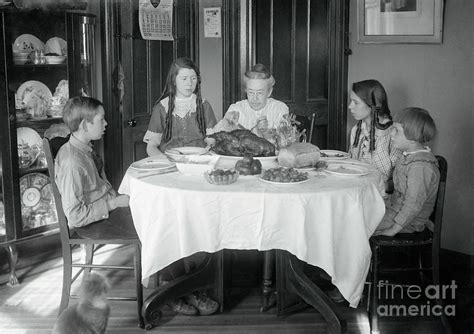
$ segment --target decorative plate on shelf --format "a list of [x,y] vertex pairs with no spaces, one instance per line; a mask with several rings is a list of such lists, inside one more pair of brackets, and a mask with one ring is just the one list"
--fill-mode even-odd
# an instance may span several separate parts
[[37,51],[45,50],[45,44],[39,39],[35,36],[30,34],[24,34],[17,37],[13,44],[13,51],[26,51],[30,52],[32,51],[39,50]]
[[42,150],[42,140],[39,134],[33,129],[26,127],[17,128],[17,136],[18,156],[19,168],[27,168],[31,166],[36,160],[38,156]]
[[56,215],[54,205],[54,199],[52,191],[52,187],[49,179],[45,174],[39,173],[30,173],[20,178],[21,207],[24,229],[34,228],[56,222]]
[[45,49],[45,54],[48,54],[53,53],[59,56],[67,56],[67,44],[65,40],[61,38],[57,37],[52,37],[46,42]]
[[42,140],[40,135],[34,129],[27,127],[20,127],[18,128],[17,129],[17,144],[27,144],[31,146],[35,145],[42,146]]
[[31,80],[25,82],[21,84],[16,93],[16,109],[25,109],[34,108],[38,103],[42,103],[45,107],[52,96],[50,89],[44,84],[39,81]]

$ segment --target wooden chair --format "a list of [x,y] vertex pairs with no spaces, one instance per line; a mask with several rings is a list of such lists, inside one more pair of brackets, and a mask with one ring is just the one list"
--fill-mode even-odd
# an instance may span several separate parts
[[[43,140],[43,147],[45,152],[58,218],[64,263],[63,270],[63,284],[61,301],[59,311],[59,315],[68,306],[69,298],[73,298],[78,296],[71,295],[71,285],[78,278],[81,273],[84,273],[84,279],[89,274],[91,269],[116,270],[133,270],[135,275],[136,287],[136,297],[110,297],[109,300],[137,301],[137,306],[139,323],[139,327],[144,328],[144,323],[142,314],[143,296],[143,291],[141,283],[141,251],[140,242],[135,230],[129,208],[119,208],[109,213],[109,218],[85,226],[80,228],[70,229],[62,207],[61,197],[55,180],[54,161],[49,140],[45,137]],[[133,245],[134,249],[134,266],[111,265],[103,264],[101,265],[93,263],[94,252],[102,245]],[[85,248],[85,261],[80,263],[73,263],[72,258],[72,249],[76,246],[80,246]],[[81,268],[76,274],[72,277],[72,268]],[[55,146],[56,153],[59,147]],[[65,139],[60,140],[64,143]]]
[[316,115],[316,112],[311,113],[313,114],[307,115],[301,115],[293,114],[296,115],[296,120],[300,123],[297,127],[298,131],[302,132],[300,131],[306,130],[304,134],[301,139],[302,142],[306,142],[311,143],[312,141],[314,127]]
[[[371,287],[371,302],[369,306],[371,329],[372,333],[379,333],[377,308],[378,310],[378,301],[377,284],[380,273],[390,273],[414,271],[418,271],[423,282],[423,273],[431,270],[433,285],[440,285],[440,271],[439,258],[443,210],[446,184],[447,174],[447,162],[445,158],[441,156],[436,156],[439,164],[440,178],[438,191],[434,209],[430,218],[434,223],[434,231],[432,232],[426,230],[422,232],[408,233],[402,233],[393,237],[381,236],[371,237],[370,242],[372,253],[372,265],[371,272],[372,276]],[[418,252],[418,265],[414,267],[401,266],[397,267],[381,267],[379,257],[382,249],[416,251]],[[422,258],[423,252],[427,247],[431,247],[431,266],[427,267],[423,266]],[[451,329],[445,315],[441,315],[441,319],[447,333],[451,333]],[[441,300],[436,300],[439,305]]]

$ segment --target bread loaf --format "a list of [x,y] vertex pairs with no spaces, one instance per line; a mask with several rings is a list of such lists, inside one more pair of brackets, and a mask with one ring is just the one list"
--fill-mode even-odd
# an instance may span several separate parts
[[320,158],[320,151],[318,147],[312,144],[308,143],[301,143],[297,142],[290,145],[285,148],[281,149],[278,155],[278,162],[280,166],[286,167],[290,167],[297,168],[301,167],[312,166],[318,162]]

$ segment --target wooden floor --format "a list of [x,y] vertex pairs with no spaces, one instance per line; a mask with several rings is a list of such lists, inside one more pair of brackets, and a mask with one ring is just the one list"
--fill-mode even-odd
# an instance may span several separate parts
[[[224,313],[215,315],[190,317],[178,315],[165,309],[160,327],[148,331],[164,333],[326,333],[326,325],[324,319],[316,312],[309,308],[283,318],[276,317],[274,309],[264,313],[260,313],[261,295],[257,286],[233,287],[231,292],[232,300],[227,303]],[[57,257],[52,260],[22,269],[19,273],[21,284],[13,287],[4,284],[0,286],[0,333],[50,333],[56,318],[60,298],[62,282],[62,259]],[[438,319],[428,317],[403,319],[399,318],[380,318],[381,333],[445,333]],[[146,332],[137,327],[136,302],[111,302],[111,315],[108,327],[108,333],[141,333]],[[370,333],[368,318],[363,306],[356,309],[341,306],[341,310],[347,320],[347,333]],[[104,272],[112,286],[111,294],[124,296],[133,295],[134,283],[129,273]],[[102,248],[97,260],[113,259],[118,263],[124,263],[131,259],[132,249],[125,247],[110,247]],[[151,289],[145,289],[145,296],[150,293]],[[78,258],[80,252],[76,252],[74,257]]]

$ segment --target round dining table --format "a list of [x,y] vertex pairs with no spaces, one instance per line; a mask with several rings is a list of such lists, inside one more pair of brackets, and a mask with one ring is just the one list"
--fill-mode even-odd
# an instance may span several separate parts
[[265,251],[274,249],[286,251],[300,260],[324,270],[352,308],[357,307],[362,294],[371,259],[369,239],[384,215],[385,207],[382,196],[383,182],[380,174],[377,170],[357,161],[346,159],[343,164],[359,166],[365,171],[364,175],[343,175],[336,173],[309,171],[307,181],[299,183],[274,183],[263,180],[258,176],[240,176],[235,183],[227,185],[209,184],[203,176],[187,176],[172,168],[155,172],[129,168],[120,184],[119,193],[130,195],[130,206],[134,223],[142,245],[142,277],[144,283],[153,275],[173,262],[199,252],[215,253],[224,249],[236,249]]

